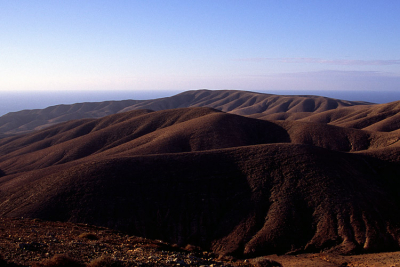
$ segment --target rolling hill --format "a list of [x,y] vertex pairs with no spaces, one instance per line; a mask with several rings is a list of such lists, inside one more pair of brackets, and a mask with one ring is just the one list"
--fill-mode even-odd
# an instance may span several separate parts
[[[316,106],[308,112],[310,120],[264,120],[236,114],[242,109],[220,110],[233,106],[232,101],[223,102],[221,97],[220,106],[212,108],[196,107],[152,110],[136,108],[100,118],[90,118],[68,121],[39,130],[0,139],[0,215],[7,217],[28,217],[49,220],[79,222],[109,227],[140,236],[163,240],[181,245],[192,244],[218,253],[249,257],[270,254],[329,251],[345,253],[385,251],[398,249],[400,244],[400,192],[399,188],[400,160],[399,136],[396,130],[388,131],[341,126],[319,121],[312,117],[331,112],[327,107],[320,111]],[[333,109],[339,113],[349,109],[369,110],[364,118],[385,110],[384,105],[352,105]],[[395,114],[388,112],[380,120],[382,124],[395,119]],[[293,103],[305,106],[303,97],[293,97]],[[201,90],[192,100],[203,98],[210,92]],[[232,92],[232,99],[236,99],[240,92]],[[293,104],[287,104],[288,113]],[[342,114],[353,114],[347,111]]]
[[396,131],[400,129],[399,119],[400,105],[400,101],[395,101],[386,104],[364,105],[343,107],[339,109],[329,110],[317,113],[305,113],[301,112],[297,113],[280,113],[268,114],[256,113],[249,116],[251,117],[268,120],[294,120],[334,125],[347,128],[351,128],[367,130],[371,131],[388,132]]
[[9,113],[0,117],[0,134],[12,134],[28,132],[34,130],[38,130],[59,123],[74,119],[91,118],[98,118],[113,114],[132,110],[145,109],[149,109],[155,111],[169,109],[189,107],[208,107],[235,114],[244,115],[263,114],[263,115],[279,113],[291,114],[295,114],[303,116],[342,107],[363,105],[370,104],[364,102],[340,100],[317,96],[284,96],[232,90],[194,90],[181,93],[171,97],[162,98],[150,100],[139,100],[109,101],[94,103],[79,103],[71,105],[59,105],[37,110],[26,110]]

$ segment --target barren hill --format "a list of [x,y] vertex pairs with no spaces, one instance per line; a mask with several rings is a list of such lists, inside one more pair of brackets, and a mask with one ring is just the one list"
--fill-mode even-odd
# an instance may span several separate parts
[[398,249],[400,244],[400,192],[399,188],[400,161],[397,131],[382,132],[340,127],[321,123],[298,121],[266,121],[223,112],[215,109],[198,107],[162,110],[134,110],[97,119],[85,119],[70,121],[27,134],[0,139],[0,197],[0,215],[10,217],[35,217],[48,220],[80,222],[115,228],[139,236],[160,239],[181,245],[191,244],[223,254],[250,256],[291,252],[314,252],[325,250],[344,252],[366,252]]
[[294,120],[308,122],[313,122],[334,125],[349,128],[362,129],[371,131],[390,132],[400,130],[400,101],[396,101],[392,103],[368,105],[363,105],[343,107],[339,109],[329,110],[317,113],[306,113],[302,112],[296,113],[284,113],[286,112],[268,114],[258,113],[249,115],[250,117],[268,120]]
[[340,100],[317,96],[284,96],[232,90],[195,90],[181,93],[171,97],[162,98],[150,100],[138,100],[110,101],[94,103],[81,103],[70,105],[60,105],[38,110],[27,110],[9,113],[0,117],[0,134],[9,134],[22,133],[40,129],[62,122],[74,119],[91,118],[98,118],[113,114],[132,110],[145,109],[156,110],[154,111],[169,109],[189,107],[209,107],[226,112],[242,115],[262,114],[265,115],[278,113],[293,114],[302,117],[311,114],[339,108],[343,107],[369,104],[364,102]]
[[134,104],[121,111],[126,111],[134,109],[143,109],[160,110],[176,108],[191,107],[211,107],[226,112],[242,115],[249,115],[257,113],[270,114],[272,113],[283,112],[295,113],[300,112],[319,112],[349,106],[372,104],[367,102],[355,101],[350,101],[334,99],[318,96],[291,96],[267,94],[243,91],[229,90],[192,90],[171,97],[145,101]]
[[312,145],[339,151],[359,151],[375,148],[398,147],[400,143],[397,133],[385,133],[365,131],[307,122],[287,122],[259,120],[222,112],[208,108],[184,108],[154,112],[147,110],[138,110],[112,115],[99,119],[86,119],[70,121],[25,135],[20,135],[0,140],[0,157],[2,169],[8,173],[19,172],[65,163],[86,157],[125,156],[189,152],[262,144],[281,143],[295,143]]
[[122,101],[114,101],[96,102],[80,103],[69,105],[60,105],[48,107],[44,109],[26,110],[15,112],[11,112],[0,117],[0,134],[7,134],[22,133],[40,129],[62,122],[76,119],[87,118],[97,118],[116,113],[127,106],[140,102],[136,100],[124,100]]
[[400,130],[400,100],[386,104],[374,105],[369,108],[360,108],[354,107],[344,108],[335,112],[328,111],[318,114],[313,115],[308,118],[308,121],[313,121],[321,123],[327,123],[343,127],[362,129],[372,131],[390,132]]

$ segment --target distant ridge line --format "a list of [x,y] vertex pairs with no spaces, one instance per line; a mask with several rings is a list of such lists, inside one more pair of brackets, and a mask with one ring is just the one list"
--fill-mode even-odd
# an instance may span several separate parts
[[338,108],[362,105],[371,105],[371,103],[359,101],[351,101],[341,100],[318,96],[288,96],[233,90],[212,90],[202,89],[183,92],[173,96],[147,100],[128,100],[78,103],[69,105],[57,105],[48,107],[44,109],[25,110],[9,113],[0,117],[0,135],[8,135],[24,133],[45,128],[55,124],[71,120],[87,118],[100,118],[105,116],[132,110],[143,109],[159,110],[189,107],[209,107],[234,114],[250,116],[257,114],[261,114],[266,115],[280,113],[317,113]]

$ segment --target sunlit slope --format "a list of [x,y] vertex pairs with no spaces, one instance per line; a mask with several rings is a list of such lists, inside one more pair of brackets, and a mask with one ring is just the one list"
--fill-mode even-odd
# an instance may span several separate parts
[[124,109],[124,111],[134,109],[146,109],[159,110],[186,107],[211,107],[226,112],[242,115],[248,115],[256,113],[261,113],[268,114],[280,112],[319,112],[342,107],[367,104],[366,102],[340,100],[317,96],[291,96],[267,94],[243,91],[227,90],[196,90],[189,91],[167,98],[151,100],[138,103]]
[[122,109],[140,101],[132,100],[125,100],[123,101],[114,101],[94,102],[80,103],[68,105],[58,105],[49,107],[44,109],[26,110],[15,112],[11,112],[0,117],[0,133],[11,134],[29,132],[29,131],[41,129],[58,123],[76,119],[89,118],[98,118],[117,113]]
[[298,112],[296,113],[285,112],[269,114],[258,113],[250,115],[250,117],[269,120],[295,120],[307,122],[313,122],[334,125],[349,128],[362,129],[371,131],[390,132],[400,130],[400,101],[396,101],[391,103],[370,105],[363,105],[343,107],[339,109],[329,110],[317,113]]
[[0,168],[9,173],[25,171],[69,162],[89,157],[146,155],[153,154],[189,152],[251,145],[277,143],[295,143],[312,145],[339,151],[356,151],[389,147],[397,147],[399,138],[396,133],[380,133],[313,123],[286,121],[288,122],[259,120],[222,112],[208,108],[183,108],[181,109],[163,110],[155,112],[147,110],[138,110],[112,115],[99,119],[87,119],[71,121],[28,134],[5,138],[0,140]]
[[363,102],[339,100],[316,96],[285,96],[230,90],[195,90],[181,93],[174,96],[150,100],[138,100],[110,101],[94,103],[81,103],[70,105],[60,105],[38,110],[27,110],[10,113],[0,117],[0,134],[11,134],[27,132],[40,129],[62,122],[74,119],[89,118],[98,118],[117,113],[132,110],[143,109],[160,110],[189,107],[209,107],[227,112],[241,115],[286,113],[289,114],[300,114],[305,113],[305,115],[343,107],[367,104]]

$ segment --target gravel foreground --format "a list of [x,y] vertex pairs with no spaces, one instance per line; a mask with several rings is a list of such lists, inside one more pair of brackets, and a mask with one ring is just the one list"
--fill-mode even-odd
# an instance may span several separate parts
[[5,266],[23,267],[28,266],[39,267],[62,266],[97,267],[110,266],[114,267],[137,266],[186,266],[219,267],[248,267],[252,266],[261,267],[279,266],[290,267],[365,267],[369,266],[380,267],[391,267],[400,266],[400,252],[391,252],[357,255],[343,255],[324,253],[289,255],[272,255],[251,259],[238,259],[228,256],[219,256],[211,252],[203,251],[196,247],[189,245],[184,248],[158,240],[154,240],[131,236],[106,228],[82,224],[76,224],[65,222],[53,222],[36,219],[16,218],[0,218],[0,267]]
[[[38,219],[14,218],[0,218],[0,252],[2,259],[0,266],[85,266],[93,267],[106,266],[206,266],[214,267],[221,266],[253,266],[261,261],[259,260],[253,264],[248,260],[239,260],[232,257],[220,257],[211,252],[201,251],[197,247],[189,245],[183,248],[157,240],[152,240],[123,234],[106,228],[81,224],[43,221]],[[271,261],[266,263],[270,266],[281,266]]]

